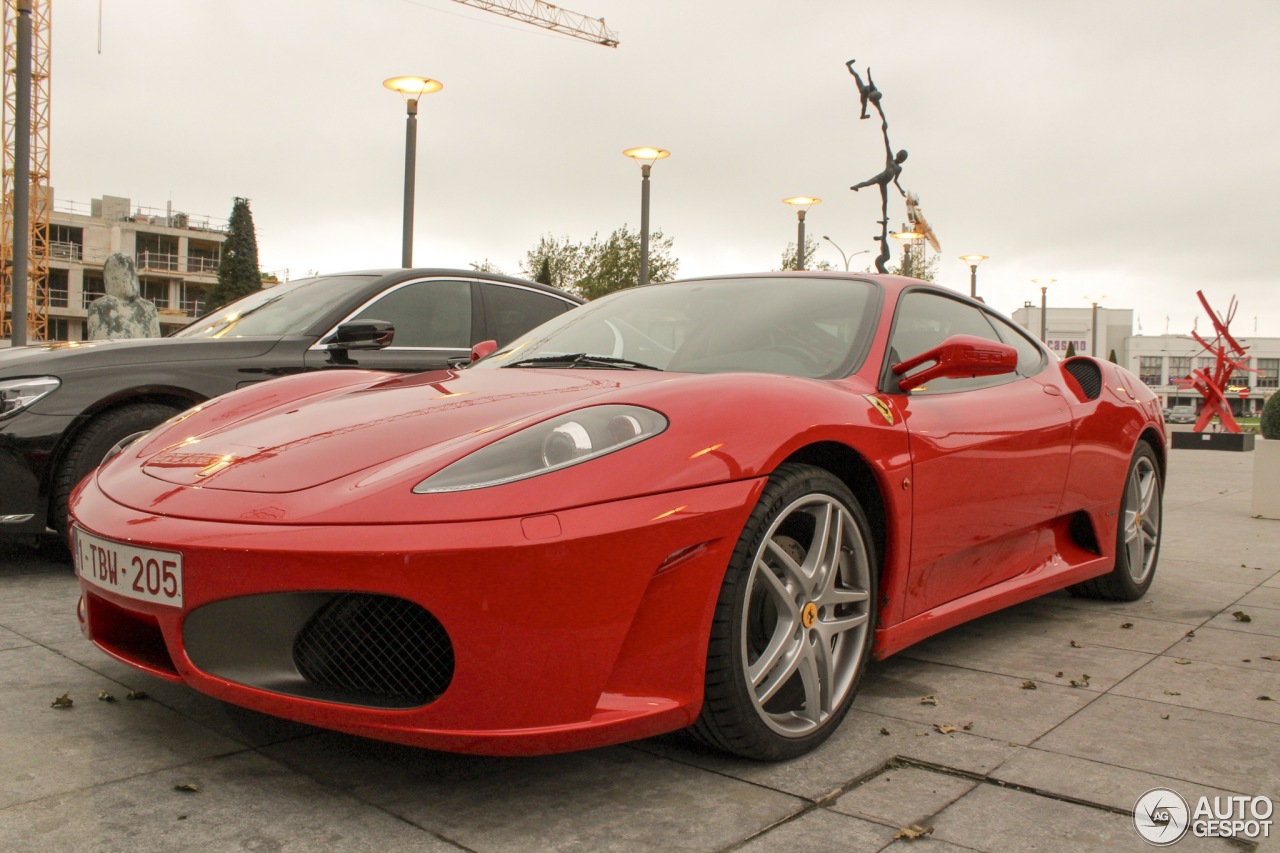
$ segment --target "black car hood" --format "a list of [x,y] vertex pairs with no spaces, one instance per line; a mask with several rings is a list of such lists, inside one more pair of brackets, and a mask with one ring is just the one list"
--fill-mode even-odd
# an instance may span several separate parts
[[61,377],[75,371],[142,364],[152,365],[178,362],[252,358],[270,351],[281,339],[264,337],[223,339],[171,338],[42,343],[0,350],[0,377],[52,375]]

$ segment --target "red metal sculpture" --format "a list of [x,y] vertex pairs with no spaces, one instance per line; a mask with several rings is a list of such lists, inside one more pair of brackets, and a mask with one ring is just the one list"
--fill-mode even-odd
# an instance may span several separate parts
[[1192,336],[1204,349],[1216,358],[1211,371],[1203,368],[1195,368],[1189,376],[1177,381],[1180,388],[1194,388],[1205,399],[1193,431],[1203,432],[1216,413],[1224,430],[1231,433],[1241,433],[1241,428],[1235,420],[1224,394],[1228,382],[1236,370],[1258,372],[1248,366],[1247,349],[1235,340],[1228,329],[1238,306],[1236,300],[1232,297],[1225,319],[1218,316],[1212,309],[1201,291],[1197,291],[1198,298],[1213,323],[1216,335],[1211,344],[1193,329]]

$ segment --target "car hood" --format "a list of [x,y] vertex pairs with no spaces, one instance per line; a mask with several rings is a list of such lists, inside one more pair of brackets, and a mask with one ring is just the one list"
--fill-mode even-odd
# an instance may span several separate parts
[[419,467],[438,460],[439,467],[479,446],[511,432],[620,389],[662,380],[671,374],[616,371],[564,371],[533,369],[505,369],[430,373],[390,378],[275,406],[222,426],[172,442],[182,431],[170,431],[168,442],[145,459],[143,469],[149,476],[177,485],[242,492],[285,493],[309,488],[373,467],[403,459],[400,467]]
[[182,361],[249,358],[267,352],[278,342],[278,338],[201,339],[191,338],[157,338],[149,339],[107,340],[76,342],[49,342],[0,350],[0,376],[61,375],[77,370]]

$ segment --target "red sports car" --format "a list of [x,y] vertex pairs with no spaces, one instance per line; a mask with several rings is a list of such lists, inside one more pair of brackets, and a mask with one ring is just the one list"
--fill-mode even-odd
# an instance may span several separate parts
[[78,618],[97,647],[142,670],[258,711],[360,735],[464,753],[529,754],[595,747],[688,727],[709,744],[755,759],[801,755],[827,738],[849,709],[868,662],[979,615],[1064,587],[1084,596],[1130,600],[1145,594],[1157,567],[1166,440],[1158,399],[1135,377],[1115,364],[1080,356],[1064,362],[988,307],[926,283],[889,276],[781,273],[684,281],[630,289],[575,308],[465,369],[409,375],[328,370],[255,385],[189,410],[114,454],[73,497],[72,544],[82,591]]

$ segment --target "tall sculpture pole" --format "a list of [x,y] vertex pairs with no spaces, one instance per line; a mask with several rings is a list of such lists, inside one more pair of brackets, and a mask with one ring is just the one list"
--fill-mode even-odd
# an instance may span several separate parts
[[887,121],[881,104],[882,94],[876,87],[868,68],[866,84],[853,67],[856,60],[852,59],[845,64],[849,72],[854,77],[859,91],[861,110],[860,119],[869,119],[868,105],[872,106],[880,116],[886,155],[885,169],[873,177],[854,185],[850,189],[855,192],[869,186],[878,185],[881,193],[881,234],[873,238],[880,242],[881,248],[876,260],[876,267],[879,273],[888,273],[886,264],[890,256],[888,245],[887,186],[891,181],[905,198],[906,194],[898,179],[908,154],[905,148],[894,154],[887,132]]

